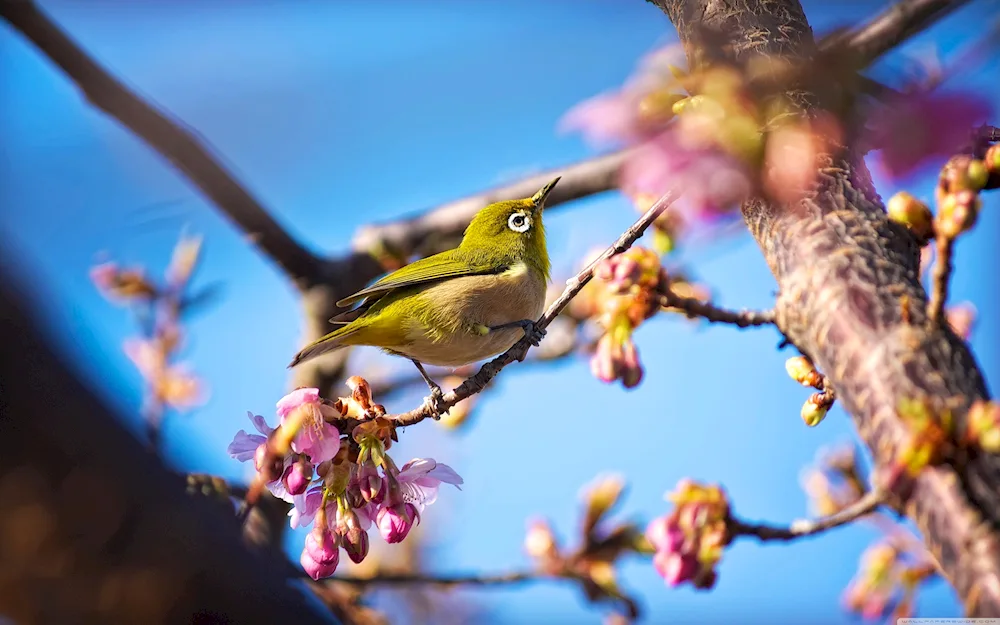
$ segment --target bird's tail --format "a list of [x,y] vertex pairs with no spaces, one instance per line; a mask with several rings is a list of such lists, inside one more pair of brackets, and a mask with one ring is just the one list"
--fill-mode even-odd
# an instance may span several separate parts
[[333,331],[303,348],[294,357],[288,367],[291,368],[305,361],[316,357],[325,353],[338,350],[348,346],[343,339],[355,332],[356,328],[345,326]]

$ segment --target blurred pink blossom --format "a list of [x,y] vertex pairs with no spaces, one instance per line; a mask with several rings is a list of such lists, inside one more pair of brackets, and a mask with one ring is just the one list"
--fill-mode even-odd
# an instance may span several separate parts
[[299,410],[307,412],[306,418],[292,442],[291,446],[293,451],[308,456],[315,465],[332,459],[340,449],[340,432],[335,426],[325,421],[325,416],[340,416],[335,410],[321,401],[317,388],[300,388],[289,393],[277,402],[277,413],[284,425],[292,413]]
[[869,140],[874,148],[880,150],[879,163],[887,175],[896,179],[906,177],[934,160],[950,157],[969,143],[975,126],[988,120],[992,113],[990,101],[972,92],[928,92],[924,91],[887,101],[870,115],[868,122]]

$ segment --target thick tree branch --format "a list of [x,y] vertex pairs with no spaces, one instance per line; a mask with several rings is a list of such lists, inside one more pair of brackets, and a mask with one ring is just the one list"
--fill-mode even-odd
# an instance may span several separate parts
[[302,287],[316,282],[323,274],[324,262],[295,240],[193,133],[145,101],[112,76],[63,31],[32,0],[3,0],[0,4],[0,16],[30,41],[80,88],[90,102],[126,127],[175,166],[230,219],[246,233],[248,239],[283,270],[293,282]]
[[[536,322],[536,328],[544,330],[560,313],[593,277],[594,268],[604,259],[628,249],[672,202],[674,197],[668,193],[659,200],[609,248],[567,282],[567,287],[559,297]],[[508,350],[482,366],[478,372],[464,381],[460,386],[444,395],[441,405],[445,411],[460,401],[483,390],[502,369],[516,360],[523,360],[531,345],[525,337]],[[408,412],[390,417],[399,426],[413,425],[427,418],[436,418],[441,415],[426,405]]]
[[763,541],[788,541],[824,532],[856,521],[872,513],[887,502],[887,496],[881,491],[873,490],[868,492],[856,501],[834,514],[816,519],[801,519],[786,527],[761,524],[748,523],[735,518],[727,519],[727,528],[731,539],[740,536],[748,536],[755,537]]
[[[42,305],[23,301],[31,279],[16,280],[0,272],[0,377],[4,385],[0,405],[0,533],[6,547],[0,550],[0,614],[19,623],[119,623],[218,622],[271,624],[290,622],[305,624],[330,622],[330,617],[310,607],[288,583],[281,561],[264,552],[248,552],[230,513],[210,501],[185,495],[184,479],[172,473],[120,424],[121,419],[63,360],[36,325]],[[0,267],[12,267],[13,254],[4,254]]]
[[[947,327],[928,324],[924,307],[927,298],[918,276],[918,248],[889,221],[858,151],[848,150],[823,162],[813,192],[800,202],[786,206],[750,199],[741,209],[777,280],[780,292],[775,309],[778,327],[826,374],[879,466],[887,466],[910,432],[896,411],[903,401],[918,401],[951,411],[962,428],[968,407],[977,399],[988,397],[984,379],[967,345]],[[914,519],[945,577],[953,584],[971,616],[1000,616],[1000,456],[971,451],[969,456],[921,472],[905,505],[906,514]],[[817,52],[804,13],[796,0],[762,0],[725,3],[709,0],[655,0],[674,23],[690,55],[702,40],[699,28],[715,31],[734,45],[726,52],[741,62],[760,54],[798,61],[807,61]],[[873,34],[861,38],[868,50],[884,50],[898,42],[901,33],[910,34],[930,23],[927,12],[934,3],[914,1],[905,4],[928,9],[909,13],[915,20],[892,27],[870,27]],[[788,96],[808,114],[816,104],[816,94],[795,91]],[[873,23],[886,23],[882,16]]]
[[370,254],[373,250],[386,249],[408,256],[414,254],[427,255],[441,250],[433,244],[437,241],[449,241],[461,236],[465,228],[478,211],[493,202],[529,197],[556,176],[561,176],[560,182],[546,199],[546,208],[613,189],[617,187],[617,173],[627,154],[626,149],[529,176],[512,183],[498,187],[423,211],[414,216],[389,223],[365,226],[355,235],[353,246],[356,251]]

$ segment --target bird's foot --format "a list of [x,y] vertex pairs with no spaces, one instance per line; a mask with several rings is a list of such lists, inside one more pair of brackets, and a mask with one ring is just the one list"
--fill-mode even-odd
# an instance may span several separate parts
[[435,420],[439,420],[442,415],[446,413],[448,409],[443,400],[443,392],[439,385],[430,387],[430,395],[424,398],[424,407],[432,413]]

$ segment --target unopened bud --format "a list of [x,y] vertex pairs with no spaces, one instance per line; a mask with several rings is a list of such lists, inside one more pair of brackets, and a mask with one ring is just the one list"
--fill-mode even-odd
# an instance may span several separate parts
[[901,191],[891,197],[887,204],[887,211],[889,219],[902,225],[909,229],[918,240],[923,241],[930,239],[933,233],[933,216],[928,206],[907,192]]
[[981,199],[972,191],[965,190],[945,195],[940,203],[939,212],[935,221],[935,231],[941,237],[954,238],[970,229],[975,225],[981,205]]
[[551,557],[557,554],[557,546],[555,537],[551,529],[546,521],[539,519],[530,521],[525,537],[524,544],[525,551],[530,557],[538,559]]
[[800,356],[790,358],[785,362],[786,371],[791,378],[804,386],[809,387],[818,388],[822,386],[823,377],[816,370],[811,360],[804,356]]
[[810,427],[814,427],[820,423],[826,416],[829,410],[829,406],[826,401],[821,400],[822,394],[817,393],[812,395],[803,405],[801,411],[801,417],[805,424]]
[[313,469],[313,465],[302,456],[287,468],[283,476],[283,481],[290,495],[300,495],[306,491],[312,479]]
[[1000,453],[1000,403],[989,401],[977,400],[969,410],[967,418],[969,436],[980,448],[989,453]]
[[984,162],[979,160],[972,160],[969,164],[966,173],[966,177],[972,190],[977,191],[982,190],[987,183],[990,174]]
[[675,115],[673,108],[675,103],[685,98],[686,96],[659,89],[646,94],[640,101],[638,105],[638,113],[640,121],[644,124],[651,126],[658,126],[670,121]]

